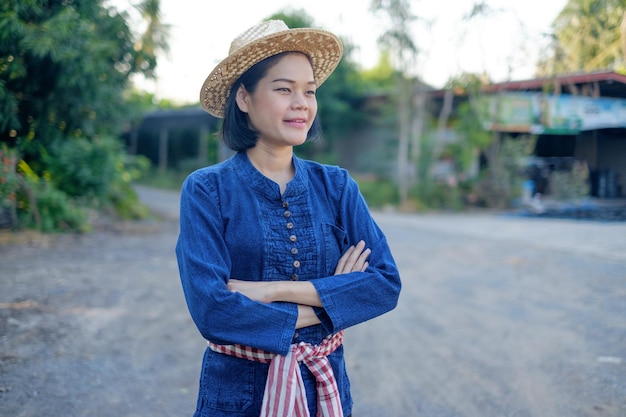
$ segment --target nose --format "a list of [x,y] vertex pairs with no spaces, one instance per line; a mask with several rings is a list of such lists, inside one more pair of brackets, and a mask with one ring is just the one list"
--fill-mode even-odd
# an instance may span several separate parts
[[292,106],[294,109],[303,110],[308,109],[309,105],[307,99],[303,93],[295,93],[293,96]]

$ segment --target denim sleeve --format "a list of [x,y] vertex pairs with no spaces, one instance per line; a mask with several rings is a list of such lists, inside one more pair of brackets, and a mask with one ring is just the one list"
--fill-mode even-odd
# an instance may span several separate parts
[[311,281],[317,290],[324,308],[316,311],[324,327],[329,331],[336,332],[379,316],[395,308],[397,304],[401,288],[400,275],[385,236],[372,217],[355,181],[348,177],[340,199],[340,219],[342,228],[347,232],[350,245],[354,245],[362,239],[371,250],[371,254],[368,260],[369,265],[366,271],[326,277]]
[[251,300],[241,294],[230,292],[226,287],[230,274],[232,262],[223,237],[223,224],[220,212],[218,194],[207,178],[192,175],[184,183],[181,191],[180,212],[180,232],[176,247],[176,252],[180,276],[185,297],[191,316],[198,329],[204,338],[218,344],[240,344],[286,355],[292,340],[297,319],[297,305],[288,303],[275,303],[267,304]]

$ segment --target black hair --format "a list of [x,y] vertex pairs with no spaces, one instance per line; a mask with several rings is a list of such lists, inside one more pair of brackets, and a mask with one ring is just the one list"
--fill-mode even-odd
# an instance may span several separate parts
[[[277,62],[283,57],[292,52],[285,52],[268,57],[251,67],[234,82],[232,86],[224,108],[224,119],[221,130],[221,135],[224,142],[229,148],[235,151],[245,151],[255,146],[258,140],[258,136],[257,132],[251,129],[249,125],[247,114],[241,111],[236,102],[236,94],[239,86],[243,85],[248,92],[252,93],[256,90],[258,83]],[[315,140],[321,136],[321,125],[316,114],[316,116],[307,134],[307,141]]]

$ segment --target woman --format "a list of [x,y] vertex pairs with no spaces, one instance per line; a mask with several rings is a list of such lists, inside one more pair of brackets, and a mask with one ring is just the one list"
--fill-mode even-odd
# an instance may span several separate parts
[[268,21],[250,29],[233,41],[229,55],[209,74],[201,90],[201,105],[207,112],[224,119],[222,134],[225,143],[237,153],[225,162],[196,171],[187,178],[181,191],[180,234],[176,249],[183,288],[191,315],[202,336],[209,341],[202,367],[196,416],[350,416],[352,407],[349,381],[346,374],[342,344],[343,330],[395,308],[401,287],[399,274],[384,235],[372,219],[357,186],[345,170],[297,158],[292,149],[319,133],[315,91],[337,66],[343,52],[337,36],[317,29],[288,29],[282,21]]

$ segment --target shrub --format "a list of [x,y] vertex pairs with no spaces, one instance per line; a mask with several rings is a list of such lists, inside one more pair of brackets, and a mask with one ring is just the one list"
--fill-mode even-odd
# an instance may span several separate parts
[[506,173],[502,173],[498,178],[492,178],[488,175],[482,175],[476,183],[476,188],[475,193],[476,199],[475,204],[480,207],[500,209],[510,208],[513,198],[513,192],[510,177]]
[[428,188],[428,192],[422,194],[421,199],[426,206],[431,209],[436,209],[451,210],[455,211],[463,209],[464,206],[461,191],[458,185],[445,182],[437,182]]
[[36,228],[43,232],[72,231],[84,232],[89,230],[87,209],[94,209],[108,212],[122,219],[137,219],[145,217],[149,211],[141,204],[131,185],[133,181],[140,177],[149,167],[149,161],[145,158],[126,155],[119,143],[113,139],[103,139],[92,141],[82,138],[59,143],[52,147],[45,159],[46,164],[41,174],[37,174],[26,161],[22,160],[15,150],[4,147],[0,149],[0,228]]
[[17,192],[19,188],[19,175],[16,168],[18,158],[16,153],[4,145],[0,149],[0,228],[11,228],[16,226],[16,216]]
[[112,182],[118,180],[121,174],[121,144],[117,141],[107,138],[100,139],[91,141],[85,138],[74,138],[69,140],[59,141],[53,145],[49,155],[45,160],[52,181],[57,188],[69,196],[102,203],[106,201],[108,190]]
[[123,218],[140,218],[146,215],[146,209],[142,207],[130,184],[150,168],[148,159],[142,156],[129,156],[124,152],[122,144],[116,139],[106,137],[93,140],[78,138],[58,143],[54,146],[46,160],[51,180],[56,188],[77,200],[83,205],[93,207],[102,210],[112,210],[119,216]]
[[67,194],[57,189],[50,183],[43,181],[33,185],[32,190],[35,196],[36,194],[35,206],[30,205],[33,201],[27,198],[22,199],[23,203],[28,202],[29,205],[23,205],[20,211],[20,219],[23,226],[27,228],[36,228],[43,232],[53,232],[64,231],[85,232],[89,230],[85,210],[77,205]]
[[379,179],[358,178],[357,180],[360,190],[366,201],[370,207],[380,208],[390,204],[397,204],[399,199],[398,194],[397,187],[390,181]]
[[557,200],[568,200],[584,198],[589,195],[589,170],[585,161],[575,161],[570,171],[555,171],[551,173],[550,186],[553,197]]

